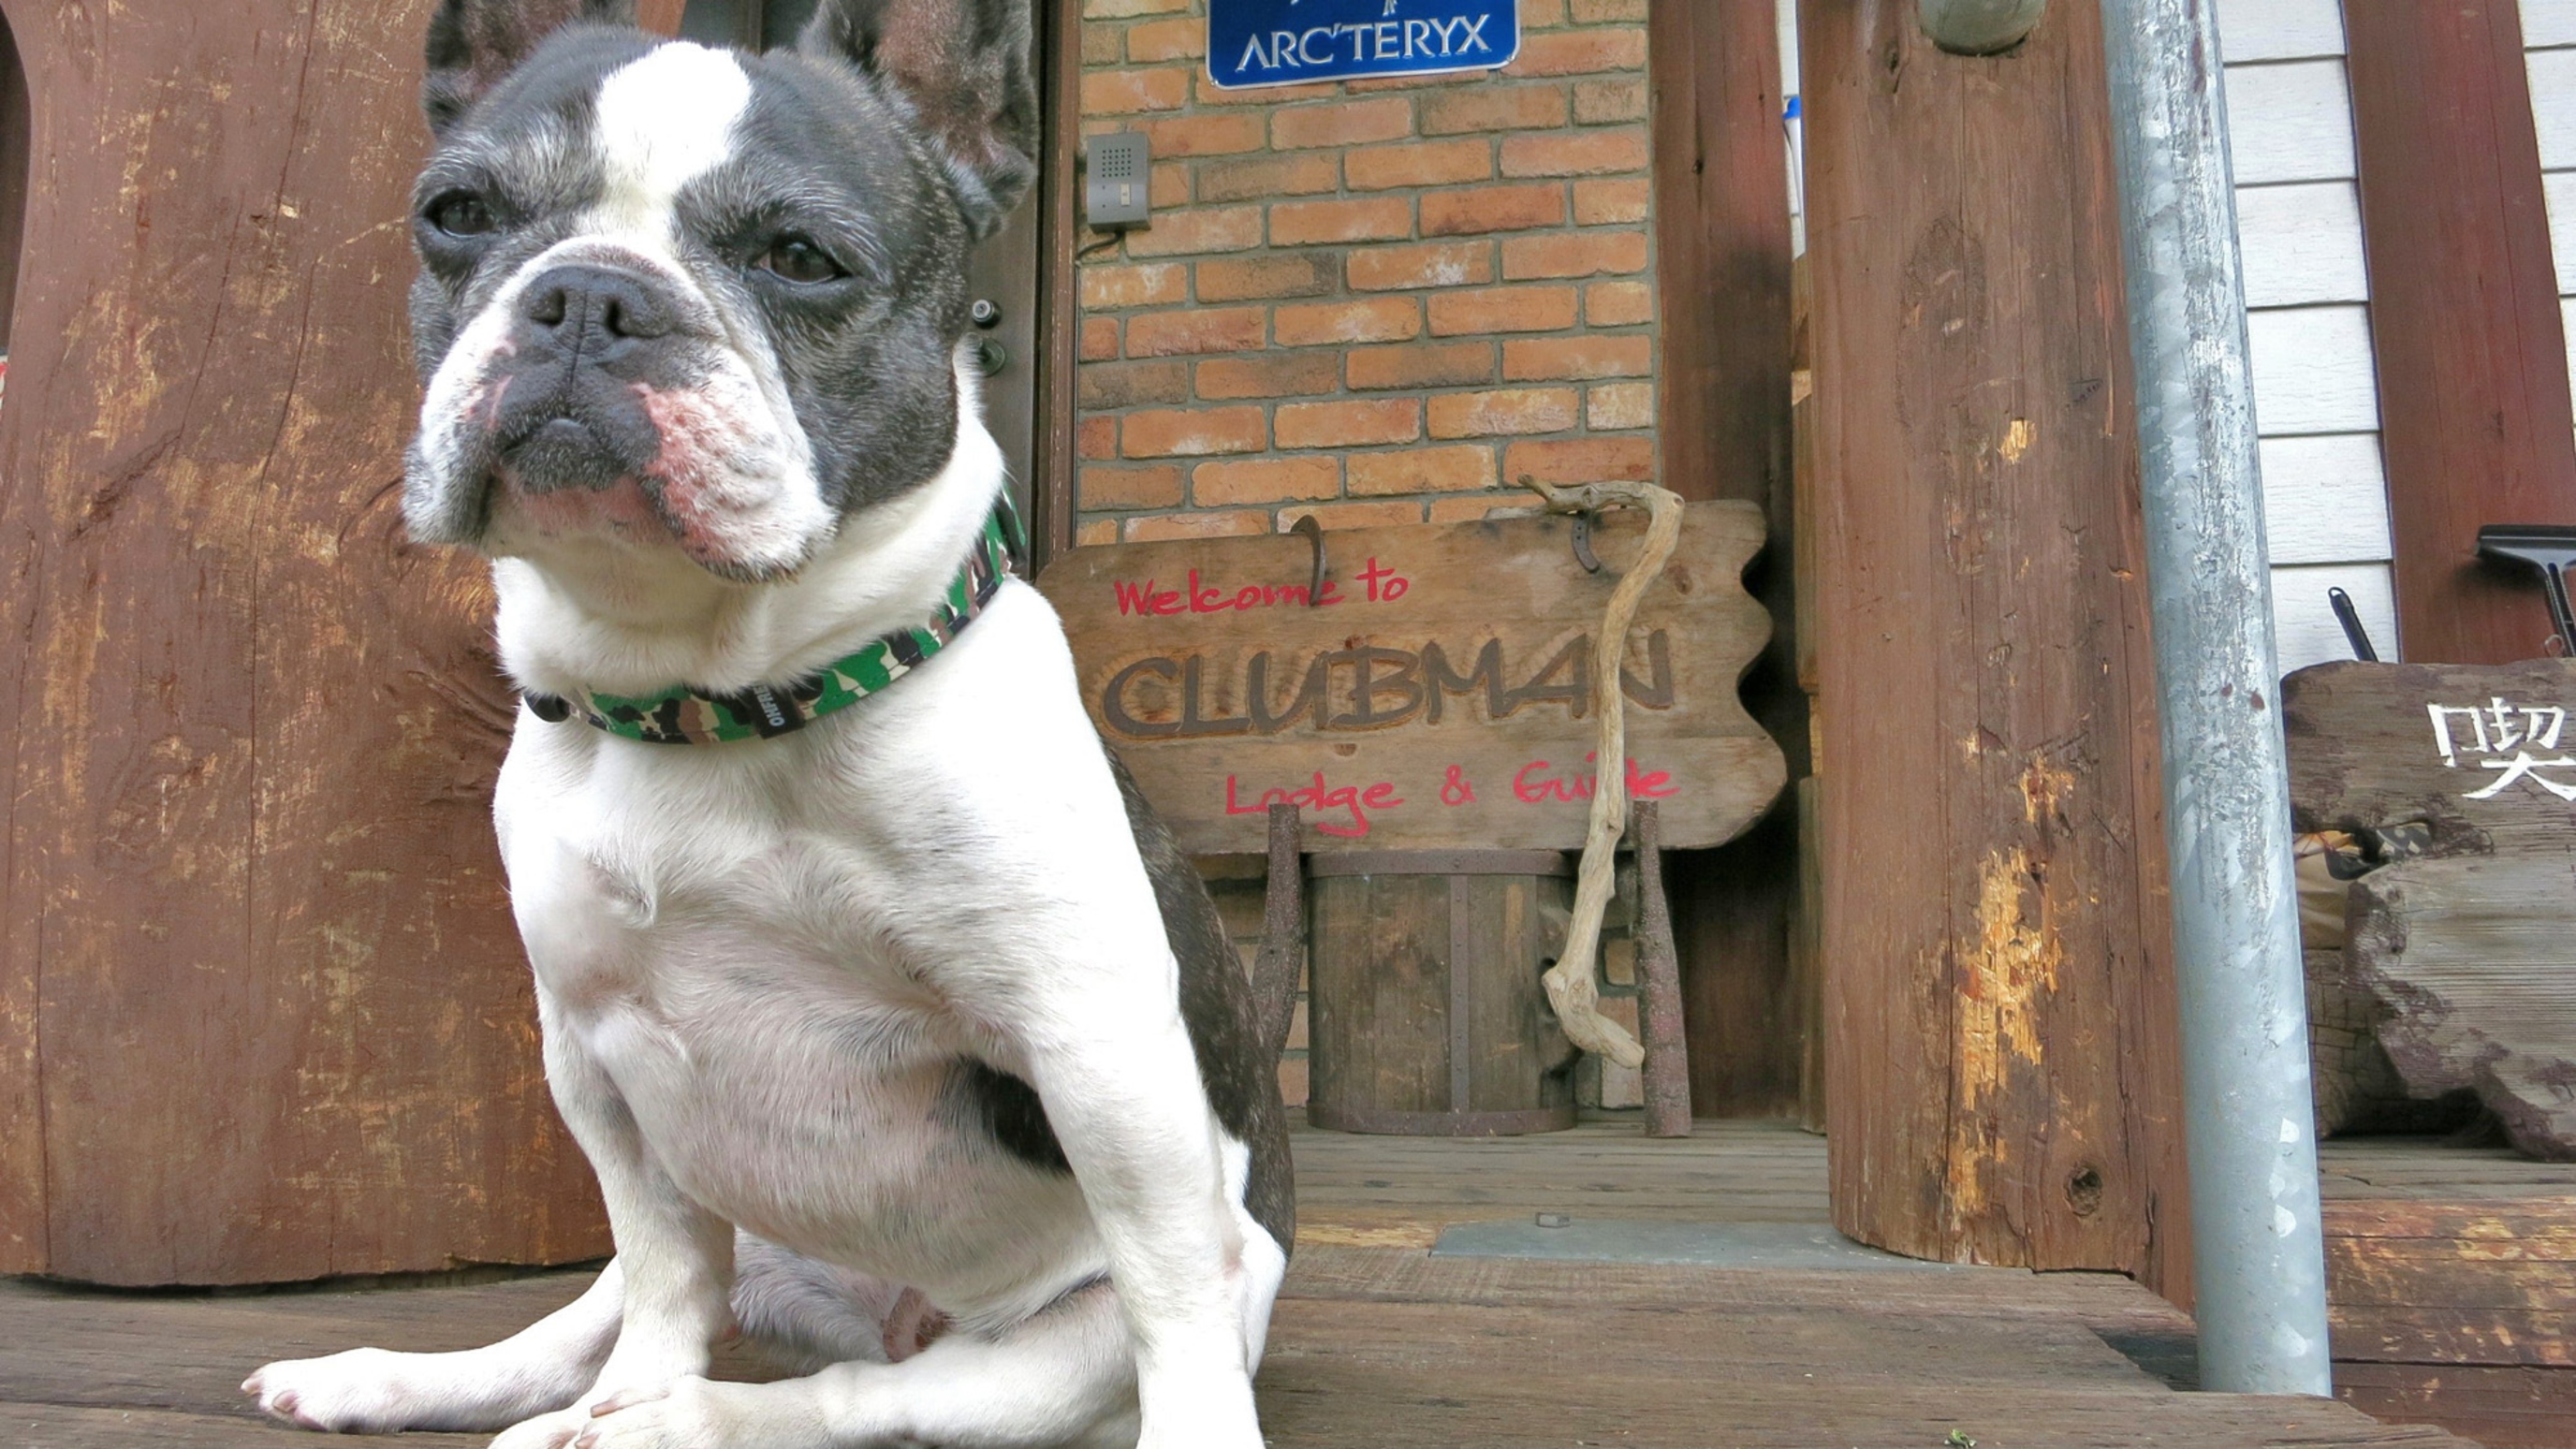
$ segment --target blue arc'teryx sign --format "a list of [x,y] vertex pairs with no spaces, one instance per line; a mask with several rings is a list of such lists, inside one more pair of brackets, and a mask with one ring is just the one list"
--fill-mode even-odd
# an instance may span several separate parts
[[1224,89],[1373,76],[1424,74],[1501,67],[1516,57],[1520,40],[1517,0],[1209,0],[1209,69],[1214,83]]

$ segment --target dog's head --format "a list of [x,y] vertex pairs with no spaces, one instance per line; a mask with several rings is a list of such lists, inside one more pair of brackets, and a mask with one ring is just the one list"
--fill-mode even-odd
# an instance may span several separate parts
[[1028,189],[1037,121],[1027,0],[825,0],[797,47],[760,57],[661,40],[631,28],[633,0],[443,0],[429,33],[426,105],[438,147],[416,186],[413,225],[422,266],[411,308],[426,401],[408,467],[405,514],[415,538],[541,559],[551,550],[608,548],[680,555],[723,577],[757,582],[795,571],[853,512],[904,494],[938,474],[959,433],[954,349],[969,327],[966,256]]

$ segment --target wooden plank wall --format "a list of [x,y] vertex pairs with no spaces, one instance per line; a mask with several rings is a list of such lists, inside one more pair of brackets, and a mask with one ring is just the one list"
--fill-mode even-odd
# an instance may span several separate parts
[[2489,521],[2576,524],[2576,426],[2518,8],[2514,0],[2461,0],[2442,6],[2347,4],[2360,177],[2380,375],[2400,614],[2410,659],[2495,664],[2535,657],[2551,632],[2533,579],[2476,561],[2475,531]]
[[0,876],[0,1269],[124,1284],[241,1282],[590,1257],[607,1249],[587,1166],[555,1120],[538,1065],[530,988],[505,905],[488,818],[489,790],[514,705],[488,654],[481,569],[405,546],[398,528],[400,454],[416,401],[403,324],[407,189],[426,142],[415,104],[427,0],[195,0],[183,25],[165,9],[4,0],[31,79],[36,157],[13,376],[0,421],[0,712],[10,736]]
[[[1746,580],[1773,615],[1773,639],[1743,685],[1747,706],[1788,753],[1792,780],[1806,772],[1807,708],[1796,681],[1789,439],[1790,222],[1781,128],[1782,70],[1776,17],[1758,5],[1661,5],[1649,10],[1649,52],[1654,94],[1654,181],[1660,290],[1663,478],[1687,498],[1745,499],[1764,507],[1771,543]],[[1719,850],[1673,854],[1673,919],[1683,966],[1694,1110],[1705,1117],[1789,1116],[1798,1104],[1802,1040],[1811,1030],[1792,971],[1790,916],[1796,892],[1797,829],[1793,795],[1785,796],[1745,838]]]
[[2184,1173],[2143,550],[2099,9],[2087,0],[2060,0],[2025,47],[2007,59],[1944,56],[1919,34],[1912,8],[1811,0],[1802,8],[1816,434],[1823,805],[1828,1115],[1837,1226],[1854,1237],[1923,1258],[2134,1271],[2169,1292],[2183,1291]]

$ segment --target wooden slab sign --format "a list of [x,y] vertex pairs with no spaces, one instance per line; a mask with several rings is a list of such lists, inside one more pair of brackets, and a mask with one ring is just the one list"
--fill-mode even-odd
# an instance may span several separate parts
[[[1593,529],[1598,575],[1576,561],[1573,519],[1548,516],[1326,533],[1327,576],[1314,588],[1314,547],[1305,536],[1279,535],[1080,548],[1050,567],[1040,586],[1065,619],[1090,713],[1189,851],[1202,855],[1261,851],[1270,802],[1299,805],[1310,851],[1410,849],[1571,849],[1581,846],[1597,770],[1591,700],[1594,639],[1613,588],[1642,545],[1643,515],[1620,511]],[[1768,615],[1743,590],[1740,573],[1763,542],[1762,517],[1750,504],[1691,503],[1678,549],[1641,605],[1622,673],[1628,703],[1626,781],[1635,798],[1659,800],[1668,847],[1715,846],[1743,831],[1771,803],[1785,780],[1783,755],[1741,706],[1737,686],[1769,635]]]

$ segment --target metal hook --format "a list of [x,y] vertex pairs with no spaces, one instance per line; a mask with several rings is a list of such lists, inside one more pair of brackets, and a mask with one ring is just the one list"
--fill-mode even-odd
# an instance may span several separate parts
[[1291,528],[1289,532],[1307,537],[1312,547],[1313,565],[1309,594],[1309,607],[1320,607],[1328,570],[1328,562],[1322,528],[1316,517],[1310,514],[1300,518]]
[[1604,567],[1592,548],[1592,533],[1596,514],[1586,511],[1575,514],[1572,530],[1572,548],[1575,557],[1588,574],[1598,574]]

